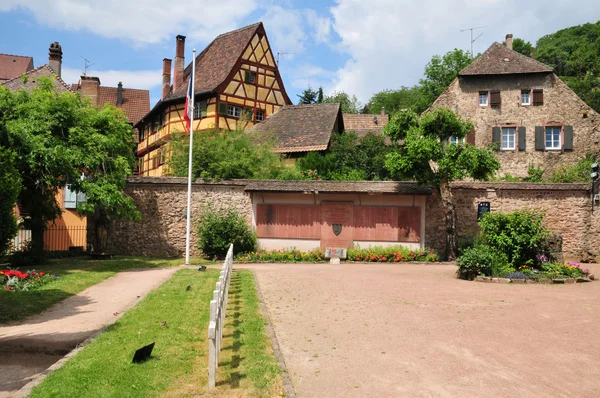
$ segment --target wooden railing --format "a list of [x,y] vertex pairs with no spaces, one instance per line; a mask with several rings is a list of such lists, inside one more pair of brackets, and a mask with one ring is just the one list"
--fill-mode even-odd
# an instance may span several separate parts
[[210,320],[208,329],[209,349],[209,361],[208,368],[209,372],[208,379],[208,385],[210,389],[216,387],[216,372],[218,365],[218,358],[221,347],[221,343],[225,318],[233,261],[233,243],[227,253],[225,261],[221,269],[219,280],[216,284],[216,288],[213,292],[213,299],[210,303]]

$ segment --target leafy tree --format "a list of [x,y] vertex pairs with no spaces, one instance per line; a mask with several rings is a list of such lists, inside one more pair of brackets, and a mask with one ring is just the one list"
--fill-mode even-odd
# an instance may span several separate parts
[[363,113],[380,113],[382,108],[389,114],[393,114],[398,111],[403,110],[411,110],[420,113],[426,109],[427,105],[420,86],[406,87],[402,86],[399,90],[383,90],[373,95],[368,102],[366,106],[369,110]]
[[14,213],[14,208],[21,189],[21,182],[19,174],[15,167],[15,154],[7,148],[0,146],[0,257],[9,249],[10,240],[18,233],[17,220]]
[[440,196],[445,215],[446,245],[446,257],[451,260],[455,260],[457,252],[456,213],[450,186],[451,182],[469,177],[478,180],[486,180],[501,167],[492,149],[482,149],[466,143],[449,144],[450,137],[462,139],[471,131],[472,123],[463,121],[449,109],[439,108],[427,113],[420,118],[413,111],[402,111],[396,114],[384,129],[384,134],[390,136],[393,142],[402,142],[395,151],[388,154],[385,165],[393,173],[400,173],[415,179],[420,183],[434,186]]
[[299,100],[298,104],[313,104],[317,102],[318,96],[318,92],[309,87],[300,94],[296,94],[299,98]]
[[[213,130],[195,133],[192,160],[193,177],[208,180],[231,179],[278,178],[280,174],[286,172],[285,167],[282,163],[281,156],[273,152],[275,142],[271,138],[258,135],[249,135],[242,130],[232,131]],[[171,156],[169,162],[170,172],[176,176],[187,176],[188,170],[189,143],[180,137],[174,137],[171,143]]]
[[127,176],[132,173],[132,167],[135,163],[133,131],[122,111],[112,106],[101,108],[92,107],[88,100],[72,93],[59,93],[51,78],[39,79],[37,88],[12,92],[0,86],[0,141],[16,153],[15,166],[23,182],[19,197],[20,203],[30,215],[29,226],[32,231],[32,250],[37,261],[43,261],[43,235],[46,224],[61,216],[61,206],[56,200],[57,192],[68,184],[72,190],[87,194],[87,202],[78,208],[83,214],[94,214],[107,226],[110,218],[135,218],[139,217],[132,200],[122,192]]
[[[513,46],[512,48],[513,50],[529,57],[532,57],[535,49],[533,45],[531,43],[520,38],[514,38],[513,41]],[[506,41],[505,41],[501,44],[506,45]]]
[[324,98],[323,103],[337,103],[341,104],[342,112],[347,113],[356,114],[360,112],[361,106],[359,101],[355,95],[351,96],[344,92],[334,92],[333,94]]
[[457,77],[458,72],[470,64],[473,60],[468,52],[458,49],[454,49],[441,56],[435,54],[425,68],[424,77],[419,81],[423,92],[424,99],[426,104],[425,108],[429,107],[437,98],[452,82]]
[[318,90],[317,101],[315,102],[319,103],[323,103],[324,101],[324,95],[322,85]]

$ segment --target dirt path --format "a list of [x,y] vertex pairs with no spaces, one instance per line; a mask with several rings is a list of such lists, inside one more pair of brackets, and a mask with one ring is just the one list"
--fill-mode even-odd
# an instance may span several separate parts
[[125,311],[134,305],[149,292],[159,286],[175,272],[177,268],[146,270],[122,272],[55,305],[43,313],[12,324],[0,327],[0,398],[10,396],[11,392],[25,385],[36,375],[47,368],[86,339],[105,326],[112,323]]
[[[254,267],[297,397],[453,397],[466,396],[489,397],[600,397],[600,361],[600,282],[557,286],[488,284],[457,280],[454,275],[456,267],[447,265],[380,264],[306,265],[298,264],[268,264],[247,266]],[[590,266],[598,276],[600,266]]]

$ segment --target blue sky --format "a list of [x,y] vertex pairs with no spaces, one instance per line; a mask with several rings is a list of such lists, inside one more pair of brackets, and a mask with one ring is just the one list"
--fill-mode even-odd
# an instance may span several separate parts
[[33,56],[36,66],[47,63],[49,43],[59,41],[63,49],[63,78],[70,83],[76,83],[84,68],[83,56],[93,63],[88,74],[98,76],[104,85],[115,85],[122,80],[125,87],[150,89],[153,103],[160,98],[162,58],[174,58],[174,39],[177,34],[186,35],[186,63],[190,61],[192,47],[200,51],[217,35],[258,21],[263,21],[274,53],[281,52],[296,53],[281,57],[280,70],[290,98],[295,101],[296,95],[308,86],[315,88],[323,86],[326,94],[341,90],[356,95],[364,104],[375,92],[416,84],[422,75],[424,67],[433,54],[442,54],[454,48],[470,49],[469,33],[459,31],[473,26],[486,26],[477,32],[483,34],[475,43],[475,52],[482,52],[494,41],[502,41],[507,33],[535,42],[541,36],[569,26],[600,20],[600,9],[594,0],[559,1],[479,0],[422,0],[418,2],[405,0],[265,1],[247,0],[168,2],[161,0],[0,0],[0,52]]

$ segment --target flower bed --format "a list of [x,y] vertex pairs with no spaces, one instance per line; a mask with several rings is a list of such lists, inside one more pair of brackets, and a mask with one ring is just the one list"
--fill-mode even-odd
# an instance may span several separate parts
[[404,262],[420,261],[423,262],[434,262],[438,260],[438,256],[431,250],[409,249],[403,246],[397,245],[398,246],[382,247],[377,246],[364,249],[357,248],[349,249],[348,252],[348,260],[359,262],[395,262],[393,263]]
[[9,291],[24,291],[33,290],[55,279],[60,278],[57,276],[53,276],[43,272],[37,272],[34,270],[23,273],[18,270],[4,269],[6,270],[0,270],[0,288]]

